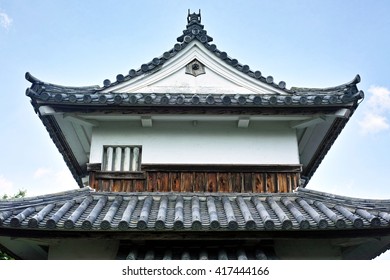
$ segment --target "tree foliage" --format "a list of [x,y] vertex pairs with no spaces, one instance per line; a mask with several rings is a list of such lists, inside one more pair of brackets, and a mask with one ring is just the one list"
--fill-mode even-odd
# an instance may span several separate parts
[[[6,194],[5,194],[0,198],[3,199],[13,199],[25,197],[26,193],[26,190],[19,190],[18,193],[14,194],[15,195],[10,196]],[[11,260],[12,258],[7,254],[0,249],[0,260]]]
[[26,190],[19,190],[18,193],[14,194],[15,195],[10,196],[6,194],[5,193],[2,197],[2,199],[13,199],[25,197],[26,193]]

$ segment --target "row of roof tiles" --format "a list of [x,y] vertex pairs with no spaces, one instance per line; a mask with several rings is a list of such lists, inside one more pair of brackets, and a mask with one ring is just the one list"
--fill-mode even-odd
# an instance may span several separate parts
[[215,106],[217,105],[228,106],[234,105],[243,106],[319,106],[343,104],[363,98],[363,92],[352,94],[348,91],[335,94],[321,94],[293,95],[272,95],[264,94],[260,95],[248,94],[182,94],[178,93],[174,94],[158,94],[154,93],[148,94],[136,93],[138,94],[114,93],[103,94],[99,93],[86,94],[74,93],[60,93],[45,91],[37,92],[30,88],[25,93],[30,97],[49,103],[89,104],[96,105],[112,105],[110,104],[131,106],[140,105],[166,105],[172,105],[176,106],[181,105],[195,105]]
[[36,229],[65,230],[117,230],[121,231],[132,230],[190,230],[194,231],[237,230],[272,230],[276,231],[285,230],[314,230],[386,227],[390,225],[390,202],[362,201],[337,197],[324,197],[316,196],[316,192],[303,190],[286,195],[278,194],[207,194],[155,193],[98,193],[88,189],[83,192],[74,192],[72,197],[58,196],[54,195],[45,199],[28,199],[20,201],[0,201],[0,227],[15,227]]

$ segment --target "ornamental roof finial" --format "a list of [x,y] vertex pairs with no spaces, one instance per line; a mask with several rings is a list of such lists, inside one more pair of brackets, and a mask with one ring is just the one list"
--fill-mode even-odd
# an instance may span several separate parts
[[182,43],[184,42],[188,44],[190,42],[194,39],[198,39],[201,43],[206,44],[212,41],[212,37],[208,36],[206,30],[204,30],[204,26],[201,23],[201,11],[199,8],[199,13],[191,13],[189,8],[188,10],[187,23],[186,30],[183,31],[183,35],[177,38],[178,42]]
[[201,22],[201,11],[199,8],[199,12],[197,15],[195,12],[191,14],[190,11],[190,9],[188,9],[187,23],[190,25],[191,24],[196,23],[200,24]]

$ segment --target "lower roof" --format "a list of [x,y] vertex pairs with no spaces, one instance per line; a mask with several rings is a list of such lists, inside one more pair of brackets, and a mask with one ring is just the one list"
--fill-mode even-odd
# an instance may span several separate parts
[[8,200],[0,200],[0,228],[3,235],[10,231],[15,232],[32,232],[36,235],[54,234],[59,235],[78,232],[87,232],[101,234],[125,233],[130,234],[166,234],[179,233],[183,234],[224,232],[228,233],[241,232],[247,236],[256,233],[294,233],[305,232],[309,234],[323,232],[327,233],[345,231],[352,234],[384,229],[388,232],[390,221],[390,200],[360,199],[334,195],[300,188],[294,193],[280,194],[253,193],[249,194],[221,193],[128,193],[96,192],[88,187],[76,190],[36,197]]

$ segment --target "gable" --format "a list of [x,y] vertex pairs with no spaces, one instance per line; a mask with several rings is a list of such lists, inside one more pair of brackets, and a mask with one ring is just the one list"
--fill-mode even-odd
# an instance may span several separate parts
[[[119,93],[188,93],[209,94],[213,93],[228,94],[285,94],[287,93],[259,80],[254,79],[246,74],[229,65],[207,49],[204,45],[196,40],[194,40],[172,58],[152,72],[148,72],[133,79],[118,84],[102,91],[102,93],[114,92]],[[193,70],[193,64],[201,69]]]

